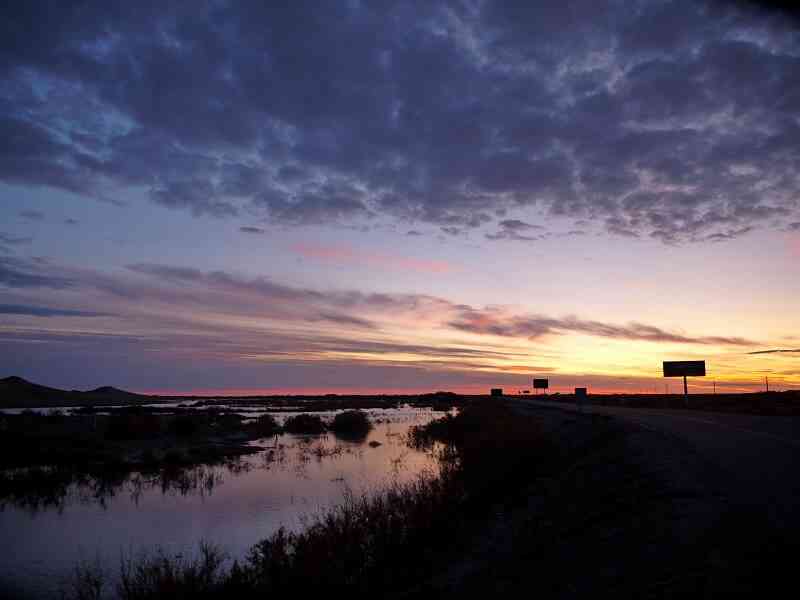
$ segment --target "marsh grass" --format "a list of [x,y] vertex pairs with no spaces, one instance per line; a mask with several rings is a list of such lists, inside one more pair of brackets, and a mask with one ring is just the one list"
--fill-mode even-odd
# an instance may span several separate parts
[[224,552],[209,543],[201,543],[197,557],[186,558],[180,555],[168,554],[160,549],[155,554],[121,559],[120,576],[116,588],[117,595],[128,600],[153,600],[165,598],[194,598],[211,597],[222,591],[229,577],[223,566],[227,558]]
[[107,583],[107,575],[99,560],[92,561],[84,560],[75,567],[72,577],[65,580],[62,596],[66,598],[71,598],[75,600],[102,600]]

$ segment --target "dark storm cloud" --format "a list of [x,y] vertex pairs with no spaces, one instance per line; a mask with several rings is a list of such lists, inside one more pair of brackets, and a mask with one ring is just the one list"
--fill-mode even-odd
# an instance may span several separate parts
[[0,21],[0,179],[10,183],[53,186],[113,202],[116,190],[134,186],[145,189],[153,201],[171,208],[221,217],[256,211],[274,223],[301,225],[383,219],[430,223],[453,235],[480,228],[498,240],[531,237],[518,229],[489,226],[495,216],[530,211],[597,223],[613,234],[676,242],[731,239],[759,227],[777,228],[798,215],[799,183],[794,173],[800,154],[798,39],[790,23],[732,4],[676,1],[533,3],[409,3],[387,1],[376,3],[303,3],[220,2],[211,4],[90,2],[80,3],[16,2]]
[[27,305],[20,305],[0,304],[0,314],[45,317],[57,317],[61,316],[68,317],[94,317],[109,316],[105,313],[64,309]]

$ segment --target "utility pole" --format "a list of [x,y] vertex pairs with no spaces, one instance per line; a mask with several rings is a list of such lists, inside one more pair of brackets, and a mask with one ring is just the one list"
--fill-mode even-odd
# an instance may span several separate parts
[[684,395],[685,405],[688,406],[688,390],[687,377],[685,374],[683,377],[684,391]]
[[769,387],[768,376],[765,375],[765,385],[766,391],[768,394],[769,390]]
[[717,381],[713,380],[713,393],[715,396],[716,392],[716,382]]

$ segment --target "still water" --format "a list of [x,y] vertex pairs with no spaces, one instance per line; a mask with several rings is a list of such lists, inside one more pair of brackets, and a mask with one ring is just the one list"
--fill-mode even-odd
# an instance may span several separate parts
[[[432,455],[410,448],[404,439],[409,428],[442,415],[426,409],[408,408],[367,410],[375,426],[365,440],[357,442],[342,440],[330,434],[319,436],[298,436],[287,434],[254,442],[265,450],[243,458],[230,466],[201,467],[191,470],[183,480],[166,484],[157,477],[134,474],[112,487],[99,488],[91,482],[70,485],[64,498],[55,505],[13,501],[0,502],[0,590],[24,591],[40,598],[56,594],[79,561],[99,562],[109,573],[115,573],[121,558],[159,547],[170,553],[194,553],[200,541],[213,542],[234,557],[243,557],[252,545],[282,527],[298,530],[313,515],[340,502],[347,493],[373,493],[389,484],[411,481],[426,471],[435,472],[438,463]],[[288,415],[275,415],[280,422]]]

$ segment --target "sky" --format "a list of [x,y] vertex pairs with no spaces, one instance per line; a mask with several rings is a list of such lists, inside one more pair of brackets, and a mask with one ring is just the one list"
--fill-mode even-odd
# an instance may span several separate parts
[[531,377],[549,377],[553,392],[587,386],[591,392],[678,392],[682,382],[661,377],[662,360],[705,359],[709,376],[690,380],[691,390],[761,390],[768,375],[771,389],[800,389],[800,26],[785,14],[730,2],[654,1],[259,2],[40,2],[31,0],[0,8],[0,377],[14,375],[69,390],[113,385],[136,391],[190,394],[399,392],[517,390],[531,388]]

